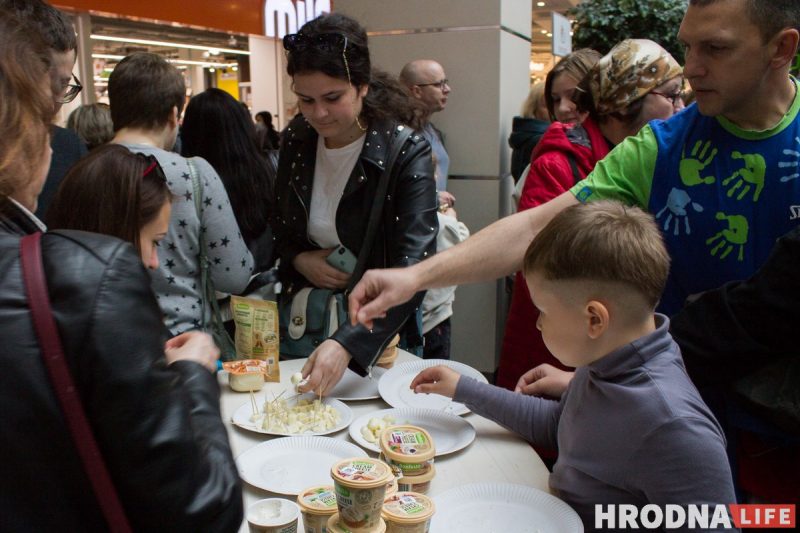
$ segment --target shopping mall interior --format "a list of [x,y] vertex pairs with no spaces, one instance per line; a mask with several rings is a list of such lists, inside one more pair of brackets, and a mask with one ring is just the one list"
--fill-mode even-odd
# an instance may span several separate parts
[[[55,4],[71,16],[80,41],[75,71],[84,88],[78,99],[64,106],[56,120],[63,124],[72,110],[83,104],[107,101],[107,81],[117,62],[130,53],[147,50],[164,56],[184,74],[188,98],[210,87],[222,88],[247,105],[253,114],[266,109],[273,114],[278,128],[283,128],[296,111],[296,103],[285,68],[285,55],[279,37],[295,31],[306,20],[329,10],[350,14],[362,22],[369,32],[374,64],[395,75],[407,61],[419,58],[432,58],[444,65],[452,90],[447,110],[436,115],[435,124],[445,134],[451,159],[449,187],[459,200],[461,218],[474,233],[510,211],[509,149],[507,143],[513,117],[518,113],[532,82],[542,80],[557,59],[553,52],[553,13],[563,15],[580,0],[349,0],[226,0],[196,0],[189,2],[149,0],[60,0]],[[508,296],[504,282],[476,284],[459,288],[453,324],[453,352],[485,373],[495,370]]]

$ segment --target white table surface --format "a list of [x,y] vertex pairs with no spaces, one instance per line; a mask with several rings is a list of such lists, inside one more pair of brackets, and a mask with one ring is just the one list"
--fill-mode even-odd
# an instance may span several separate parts
[[[492,482],[503,482],[527,485],[547,492],[549,471],[531,446],[520,437],[497,424],[473,413],[463,416],[476,428],[476,438],[468,447],[460,451],[436,458],[436,476],[432,481],[429,496],[435,496],[451,488],[471,483]],[[248,431],[233,425],[230,420],[235,410],[242,405],[250,403],[249,394],[236,392],[229,388],[227,373],[221,371],[218,376],[221,392],[221,414],[227,428],[234,458],[257,444],[277,437]],[[281,383],[266,383],[259,395],[262,399],[265,391],[277,394],[286,389],[291,389],[290,376],[302,368],[305,359],[280,362]],[[355,419],[364,414],[391,407],[381,399],[346,402],[353,412]],[[294,500],[294,497],[277,494],[257,488],[243,482],[244,508],[262,498],[280,497]],[[329,437],[351,442],[347,428]],[[401,351],[396,364],[416,359],[414,355]],[[247,532],[246,519],[240,531]],[[377,457],[376,453],[367,450],[368,456]]]

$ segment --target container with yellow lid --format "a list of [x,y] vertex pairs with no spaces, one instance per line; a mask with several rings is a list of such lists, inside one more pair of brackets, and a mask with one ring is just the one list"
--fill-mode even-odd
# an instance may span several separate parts
[[398,425],[388,427],[380,435],[380,447],[384,458],[392,469],[396,477],[408,477],[426,474],[432,467],[435,454],[435,447],[431,436],[425,429],[410,425]]
[[[340,519],[340,514],[335,514],[328,520],[327,527],[327,533],[355,533],[355,530],[349,529]],[[385,533],[387,529],[385,521],[379,518],[379,519],[374,528],[367,533]]]
[[387,487],[393,474],[391,469],[385,462],[367,457],[356,457],[337,462],[331,469],[331,475],[333,479],[338,509],[342,525],[349,529],[352,533],[372,533],[380,520],[380,514]]
[[429,492],[432,479],[436,476],[436,471],[435,466],[431,465],[431,469],[427,473],[417,476],[404,477],[398,480],[398,491],[403,492],[414,492],[422,494],[426,494]]
[[431,519],[435,511],[434,502],[426,496],[418,493],[402,491],[385,499],[382,511],[382,517],[386,523],[388,533],[428,533]]
[[298,495],[297,502],[300,508],[302,514],[305,533],[325,533],[328,519],[338,511],[336,497],[333,485],[325,485],[323,486],[316,486],[305,489]]

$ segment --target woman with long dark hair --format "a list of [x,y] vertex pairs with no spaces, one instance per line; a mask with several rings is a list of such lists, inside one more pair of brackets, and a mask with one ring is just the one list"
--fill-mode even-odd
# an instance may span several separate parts
[[243,238],[254,257],[257,272],[271,266],[272,238],[268,228],[268,220],[272,205],[271,196],[277,169],[274,159],[262,156],[258,146],[255,127],[246,109],[228,93],[216,88],[210,88],[192,98],[186,108],[182,126],[182,156],[187,157],[201,157],[210,163],[220,176],[231,203],[232,209]]
[[[384,198],[376,199],[376,190],[395,139],[408,125],[414,126],[418,112],[397,81],[372,69],[365,29],[356,21],[339,13],[320,16],[304,25],[298,33],[284,37],[288,68],[301,115],[292,120],[283,138],[276,189],[275,231],[281,263],[282,298],[290,297],[303,287],[343,290],[349,285],[351,275],[328,264],[327,257],[341,245],[356,258],[364,246],[372,245],[366,264],[368,268],[403,267],[414,264],[435,253],[437,203],[430,147],[421,135],[414,133],[406,140],[390,172],[388,192]],[[424,296],[421,292],[409,302],[393,309],[370,330],[344,323],[312,353],[303,371],[309,382],[303,389],[324,393],[337,383],[347,366],[362,375],[368,371],[395,334],[402,331],[409,346],[421,342],[415,314]],[[371,243],[363,242],[372,203],[383,200],[384,204],[376,239]]]

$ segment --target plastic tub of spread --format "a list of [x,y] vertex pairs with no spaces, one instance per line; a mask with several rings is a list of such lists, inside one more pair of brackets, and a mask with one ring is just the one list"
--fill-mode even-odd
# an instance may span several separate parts
[[356,457],[337,462],[331,469],[331,475],[333,479],[338,509],[342,525],[353,533],[372,533],[378,524],[387,486],[391,480],[392,472],[387,464],[379,460],[366,457]]
[[375,364],[377,366],[389,369],[393,366],[398,356],[398,350],[397,346],[400,339],[399,335],[395,335],[379,357]]
[[297,502],[300,508],[306,533],[324,533],[329,518],[338,511],[334,487],[331,485],[324,486],[316,486],[305,489],[298,495]]
[[431,519],[435,511],[434,502],[426,496],[418,493],[402,491],[385,499],[382,511],[382,517],[386,523],[387,533],[428,533]]
[[385,498],[398,492],[399,489],[398,480],[393,474],[390,481],[387,485],[385,496]]
[[433,441],[429,433],[422,428],[410,425],[398,425],[388,427],[380,435],[380,447],[384,458],[391,468],[396,477],[401,478],[423,475],[430,471],[433,465],[435,450]]
[[423,475],[401,478],[398,482],[398,491],[405,492],[414,492],[422,494],[426,494],[429,492],[432,479],[436,476],[436,471],[435,466],[432,465],[430,471]]
[[239,392],[258,391],[264,386],[265,379],[264,378],[267,368],[267,362],[263,360],[253,359],[224,362],[222,368],[229,373],[229,384],[232,390]]
[[[338,513],[329,518],[327,525],[327,533],[354,533],[354,530],[349,529],[345,524],[340,521],[340,516]],[[369,530],[369,533],[385,533],[387,530],[387,525],[383,519],[379,518],[378,521],[373,529]]]
[[291,501],[279,498],[271,498],[257,501],[247,508],[246,517],[250,533],[297,533],[298,521],[300,514],[300,510],[297,504]]

